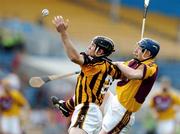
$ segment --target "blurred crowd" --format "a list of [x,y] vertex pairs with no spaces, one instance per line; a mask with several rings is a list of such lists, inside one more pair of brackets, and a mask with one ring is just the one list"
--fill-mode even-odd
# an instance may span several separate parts
[[66,128],[68,123],[65,119],[60,116],[58,111],[54,110],[49,101],[49,97],[48,93],[44,88],[38,89],[33,88],[29,86],[28,81],[29,79],[26,73],[20,71],[19,67],[21,63],[21,59],[24,53],[25,49],[25,42],[21,34],[15,33],[6,29],[0,29],[0,133],[7,134],[20,134],[24,133],[47,134],[58,134],[60,133],[65,134],[67,129]]

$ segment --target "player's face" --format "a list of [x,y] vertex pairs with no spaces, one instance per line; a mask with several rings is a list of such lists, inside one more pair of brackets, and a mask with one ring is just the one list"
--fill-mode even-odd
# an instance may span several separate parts
[[142,53],[142,48],[138,45],[137,45],[133,52],[134,57],[141,61],[142,59],[143,51]]
[[138,44],[137,47],[134,49],[133,54],[135,58],[141,61],[145,60],[146,59],[150,58],[151,54],[150,55],[150,51],[146,50],[143,50],[143,48],[141,48]]
[[90,56],[95,56],[96,46],[94,43],[92,43],[87,47],[86,54]]

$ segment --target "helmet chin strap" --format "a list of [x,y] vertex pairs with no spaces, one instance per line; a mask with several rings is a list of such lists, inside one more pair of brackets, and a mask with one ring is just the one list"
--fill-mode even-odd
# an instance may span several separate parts
[[99,50],[99,47],[96,47],[95,52],[95,56],[98,57],[100,56],[97,54]]
[[108,54],[97,54],[100,48],[98,46],[95,51],[95,56],[98,57],[105,57],[109,55],[110,54],[106,55]]
[[146,59],[144,56],[147,51],[146,49],[145,49],[142,56],[143,60],[147,60]]
[[142,59],[143,57],[142,61],[145,61],[152,58],[152,56],[148,58],[144,58],[146,57],[144,56],[147,51],[147,49],[145,49],[144,53],[143,51]]
[[95,56],[98,57],[104,56],[105,55],[101,55],[97,54],[100,48],[98,46],[95,51]]
[[95,50],[95,56],[106,60],[110,62],[111,62],[113,61],[105,56],[109,56],[105,54],[101,55],[97,54],[100,48],[98,46]]

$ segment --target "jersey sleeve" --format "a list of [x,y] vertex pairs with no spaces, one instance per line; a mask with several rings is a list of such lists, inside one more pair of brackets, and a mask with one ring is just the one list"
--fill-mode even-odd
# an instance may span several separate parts
[[120,69],[116,66],[112,64],[110,64],[110,75],[111,75],[113,79],[120,79],[121,77],[121,73]]
[[174,93],[172,95],[173,100],[176,105],[180,105],[180,96],[179,96]]
[[158,70],[157,65],[153,65],[151,66],[144,64],[142,65],[144,65],[143,74],[143,78],[141,79],[146,79],[154,75]]
[[91,59],[87,56],[89,55],[87,55],[83,52],[79,53],[82,55],[83,55],[84,61],[83,65],[86,65],[90,63],[91,61]]
[[28,103],[27,102],[24,96],[18,91],[13,91],[11,94],[14,101],[20,106],[24,106]]

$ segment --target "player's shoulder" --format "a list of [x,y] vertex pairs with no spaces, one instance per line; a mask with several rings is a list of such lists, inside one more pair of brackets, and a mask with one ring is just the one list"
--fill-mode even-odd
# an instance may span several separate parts
[[153,67],[157,67],[158,66],[154,59],[150,59],[141,63],[145,64],[146,66]]
[[143,64],[146,68],[146,69],[150,71],[151,69],[151,72],[157,72],[158,70],[158,65],[152,60],[151,60],[147,62],[143,62]]
[[21,92],[19,90],[15,89],[11,89],[11,94],[15,96],[17,96],[21,95]]

